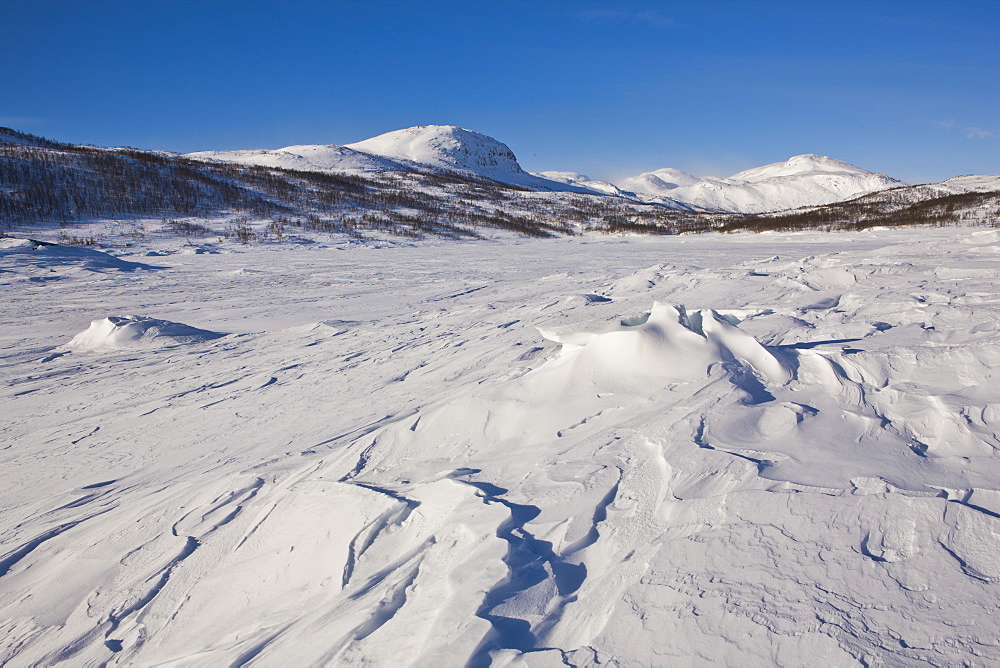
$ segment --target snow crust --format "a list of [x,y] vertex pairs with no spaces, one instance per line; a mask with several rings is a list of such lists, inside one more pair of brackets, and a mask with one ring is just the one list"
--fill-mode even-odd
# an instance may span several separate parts
[[[155,251],[159,265],[142,270],[81,270],[80,261],[22,240],[0,240],[0,388],[5,418],[0,424],[0,663],[7,665],[835,665],[992,665],[1000,662],[994,622],[1000,578],[1000,232],[991,229],[955,228],[863,232],[504,240],[474,243],[261,245],[222,253],[186,254],[158,243],[129,249],[140,258]],[[150,317],[107,317],[140,310]]]

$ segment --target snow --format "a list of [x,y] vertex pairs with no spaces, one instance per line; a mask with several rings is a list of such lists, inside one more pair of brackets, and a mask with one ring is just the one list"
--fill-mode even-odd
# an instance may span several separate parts
[[810,154],[793,156],[787,161],[750,169],[723,179],[708,177],[700,178],[669,168],[649,172],[620,181],[617,185],[625,190],[646,196],[646,201],[657,201],[657,197],[665,197],[707,210],[757,213],[833,203],[868,193],[905,185],[899,181],[883,174],[877,174],[829,157]]
[[555,171],[536,172],[532,174],[541,178],[587,189],[594,192],[617,196],[626,196],[626,193],[613,184],[605,181],[593,180],[589,176],[575,172]]
[[186,154],[186,157],[203,160],[211,160],[306,171],[384,172],[391,171],[410,171],[412,166],[338,145],[298,145],[272,150],[205,151]]
[[689,186],[701,182],[702,178],[690,175],[680,170],[671,168],[662,168],[651,172],[647,172],[635,177],[628,178],[620,182],[621,187],[635,192],[661,194],[679,187]]
[[179,323],[142,316],[111,316],[101,319],[93,320],[88,328],[75,336],[67,345],[68,349],[81,352],[86,351],[101,351],[110,349],[127,348],[139,345],[174,345],[206,341],[223,335],[219,333],[203,330]]
[[0,425],[0,663],[7,665],[814,665],[992,665],[1000,661],[994,630],[1000,578],[1000,330],[1000,231],[986,228],[937,228],[859,232],[519,240],[223,245],[220,253],[184,253],[179,239],[100,251],[0,239],[0,386],[5,418]]
[[973,192],[983,192],[1000,191],[1000,176],[996,175],[967,175],[953,177],[938,184],[933,184],[934,187],[945,189],[950,192],[956,193]]
[[455,171],[477,178],[484,178],[533,190],[548,191],[593,192],[589,189],[530,174],[521,169],[513,152],[504,144],[483,134],[454,126],[431,125],[413,127],[394,131],[348,145],[300,145],[271,150],[203,151],[186,154],[190,158],[200,160],[215,160],[306,171],[361,172],[413,171]]
[[[786,161],[746,170],[727,178],[698,177],[673,168],[658,169],[612,183],[569,171],[524,172],[510,148],[496,139],[471,130],[448,125],[428,125],[397,130],[348,145],[301,145],[275,149],[194,152],[184,157],[200,160],[213,160],[308,171],[334,172],[451,171],[538,191],[561,191],[600,194],[658,204],[674,209],[759,213],[832,203],[906,184],[883,174],[877,174],[830,157],[808,154],[795,156]],[[944,192],[990,189],[996,182],[994,177],[964,177]]]

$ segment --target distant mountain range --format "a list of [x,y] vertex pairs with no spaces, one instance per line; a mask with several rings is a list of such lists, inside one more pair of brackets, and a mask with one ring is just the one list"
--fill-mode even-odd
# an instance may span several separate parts
[[803,155],[724,178],[702,178],[667,167],[613,183],[596,181],[576,172],[526,173],[508,146],[485,135],[453,126],[424,126],[399,130],[349,145],[300,145],[277,149],[199,152],[182,155],[166,151],[81,146],[51,140],[0,127],[0,232],[32,226],[119,219],[159,219],[188,235],[217,233],[196,220],[222,216],[234,216],[328,233],[358,235],[374,231],[410,237],[437,236],[475,238],[491,227],[539,237],[599,230],[611,233],[673,233],[721,230],[859,229],[873,226],[927,224],[999,224],[1000,176],[959,176],[938,184],[912,186],[825,156]]
[[532,174],[523,170],[513,152],[504,144],[483,134],[454,126],[431,125],[406,128],[348,145],[304,145],[248,151],[205,151],[187,154],[189,158],[315,171],[355,172],[422,171],[447,170],[456,171],[539,191],[591,192],[658,204],[671,208],[703,211],[756,213],[832,203],[869,193],[905,185],[902,181],[827,157],[810,154],[795,156],[786,161],[744,171],[727,178],[697,177],[673,168],[659,169],[613,183],[593,180],[585,175],[573,172],[550,171]]

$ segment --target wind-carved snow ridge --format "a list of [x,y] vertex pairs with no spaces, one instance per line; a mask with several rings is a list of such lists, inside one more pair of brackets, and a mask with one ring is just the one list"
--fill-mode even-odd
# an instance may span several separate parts
[[734,381],[752,395],[761,384],[785,384],[791,379],[791,374],[775,356],[756,341],[713,310],[696,310],[689,312],[682,306],[656,303],[647,315],[634,324],[625,323],[596,331],[580,331],[562,335],[542,330],[543,336],[564,345],[561,354],[537,373],[563,377],[566,384],[593,383],[606,391],[629,386],[638,390],[647,382],[686,382],[706,377],[713,365],[725,365],[732,371],[745,370],[734,375]]

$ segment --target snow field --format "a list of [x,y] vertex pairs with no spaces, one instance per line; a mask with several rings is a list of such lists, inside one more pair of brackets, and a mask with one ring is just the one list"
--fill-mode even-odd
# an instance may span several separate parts
[[502,241],[382,247],[262,246],[215,254],[161,254],[153,265],[7,240],[0,247],[2,386],[0,521],[0,660],[10,665],[69,665],[387,665],[814,665],[992,664],[1000,659],[992,616],[1000,574],[997,285],[1000,234],[993,230],[939,229],[856,233]]

